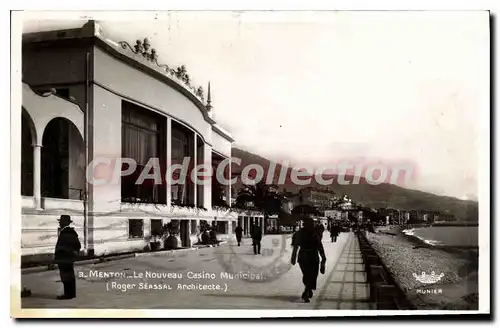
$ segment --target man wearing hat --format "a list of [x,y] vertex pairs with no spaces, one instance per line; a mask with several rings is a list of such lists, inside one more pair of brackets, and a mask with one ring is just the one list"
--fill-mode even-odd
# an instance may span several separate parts
[[58,297],[58,299],[71,299],[76,297],[76,280],[74,270],[74,263],[79,253],[81,246],[78,235],[74,229],[69,226],[72,221],[69,215],[61,215],[59,220],[59,234],[55,250],[55,261],[59,268],[61,280],[64,286],[64,294]]

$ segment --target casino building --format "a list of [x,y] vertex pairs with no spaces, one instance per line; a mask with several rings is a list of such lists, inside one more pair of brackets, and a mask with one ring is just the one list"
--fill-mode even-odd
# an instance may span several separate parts
[[[112,40],[95,21],[89,21],[81,28],[24,34],[22,46],[22,161],[21,176],[22,227],[22,254],[24,259],[52,254],[57,238],[58,217],[62,214],[70,214],[84,251],[88,255],[101,255],[145,250],[149,244],[152,235],[166,223],[174,220],[180,227],[178,238],[182,247],[189,247],[198,241],[200,228],[203,222],[216,225],[219,239],[229,238],[238,222],[238,213],[230,210],[231,187],[221,185],[214,179],[202,185],[189,183],[183,185],[159,184],[135,184],[138,173],[146,167],[150,158],[158,158],[162,169],[172,164],[181,163],[185,157],[191,158],[189,165],[208,163],[213,166],[231,157],[232,136],[214,121],[209,84],[206,92],[200,87],[194,87],[184,66],[174,68],[166,65],[147,40],[132,42]],[[136,170],[130,175],[110,180],[118,158],[132,158],[137,164]],[[103,184],[88,183],[85,170],[89,165],[94,168],[94,179],[109,179]],[[125,170],[129,168],[118,163],[118,169]],[[229,164],[225,173],[231,176]]]

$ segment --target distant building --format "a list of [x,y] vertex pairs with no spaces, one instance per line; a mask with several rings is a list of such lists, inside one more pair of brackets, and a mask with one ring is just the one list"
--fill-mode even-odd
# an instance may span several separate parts
[[285,189],[282,193],[281,195],[282,195],[284,199],[282,203],[282,207],[283,211],[289,214],[290,214],[295,206],[300,205],[300,195],[297,193],[290,192]]
[[350,215],[349,211],[342,211],[341,214],[341,219],[344,221],[346,221],[350,219],[350,218],[349,214]]
[[435,222],[436,218],[440,217],[439,216],[439,213],[434,211],[419,211],[418,216],[419,221],[422,223],[431,224]]
[[299,199],[301,205],[310,205],[315,207],[322,212],[327,209],[330,209],[333,205],[335,197],[335,192],[325,189],[320,189],[311,187],[307,187],[303,188],[299,191]]
[[346,195],[345,195],[339,199],[336,199],[335,201],[336,207],[344,211],[353,209],[355,207],[354,204],[350,198]]
[[377,212],[373,209],[366,207],[359,207],[357,211],[358,213],[358,223],[363,224],[363,223],[372,222],[372,223],[378,221],[380,217],[379,216]]
[[342,215],[343,211],[339,210],[325,210],[324,212],[324,216],[328,218],[333,220],[338,221],[342,220]]
[[456,217],[452,214],[448,212],[446,212],[439,215],[440,219],[446,222],[452,222],[456,221]]
[[400,215],[400,211],[397,210],[392,208],[380,208],[376,211],[378,215],[386,220],[386,224],[398,224],[399,222]]
[[410,221],[410,212],[408,211],[403,211],[402,214],[402,219],[403,217],[402,224],[408,224]]
[[[236,225],[240,226],[243,230],[243,236],[247,237],[251,237],[251,227],[254,225],[258,225],[264,230],[264,215],[259,211],[250,210],[246,210],[239,213],[237,219],[237,223],[232,226],[233,232],[235,231]],[[276,222],[269,222],[272,220],[267,220],[266,224],[276,225]],[[275,219],[274,215],[272,218]]]

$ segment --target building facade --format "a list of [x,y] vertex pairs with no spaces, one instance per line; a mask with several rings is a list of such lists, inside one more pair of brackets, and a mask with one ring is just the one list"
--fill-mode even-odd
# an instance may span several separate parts
[[335,221],[341,221],[342,219],[342,212],[341,210],[337,210],[333,209],[335,210],[325,210],[325,217],[326,217]]
[[396,209],[388,208],[378,208],[377,213],[380,217],[385,218],[386,222],[387,225],[392,224],[399,224],[400,218],[400,211]]
[[[205,164],[212,167],[231,157],[232,136],[212,119],[213,110],[210,97],[210,84],[207,93],[200,87],[193,86],[184,66],[172,68],[162,63],[147,39],[132,44],[110,38],[95,21],[89,21],[83,28],[23,34],[22,65],[23,69],[21,189],[22,211],[22,256],[52,254],[57,238],[57,220],[61,214],[70,214],[85,254],[100,255],[144,250],[149,244],[152,234],[165,224],[174,220],[180,227],[179,239],[182,245],[187,247],[198,241],[201,221],[217,225],[220,239],[229,238],[238,219],[238,213],[230,210],[231,188],[209,178],[204,179],[204,184],[196,184],[186,177],[192,173],[196,165]],[[186,183],[168,183],[166,178],[158,181],[149,169],[158,167],[163,178],[170,172],[175,181],[185,179]],[[180,168],[187,157],[189,170],[185,172]],[[226,165],[225,176],[231,177],[230,165]],[[179,170],[171,170],[178,163]],[[135,165],[123,159],[132,159]]]
[[335,195],[333,191],[319,189],[312,187],[305,187],[307,188],[302,188],[299,192],[300,205],[309,205],[313,206],[317,208],[321,211],[332,208],[335,199]]

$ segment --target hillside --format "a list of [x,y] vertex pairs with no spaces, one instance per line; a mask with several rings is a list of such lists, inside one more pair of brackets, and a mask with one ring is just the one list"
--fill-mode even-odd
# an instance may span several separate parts
[[[423,210],[447,212],[454,214],[457,219],[463,221],[478,221],[478,203],[473,201],[466,201],[451,197],[437,195],[416,190],[406,189],[399,186],[390,184],[370,185],[361,179],[359,184],[340,185],[336,183],[336,179],[334,179],[334,183],[328,187],[338,194],[346,194],[354,201],[368,207],[377,208],[383,207],[400,209],[405,210]],[[264,169],[264,177],[266,177],[270,165],[270,161],[260,156],[237,148],[232,148],[232,158],[239,158],[243,161],[241,165],[232,164],[232,172],[238,174],[245,165],[254,164],[260,164]],[[290,177],[291,169],[288,169],[284,185],[279,185],[280,190],[290,191],[295,193],[302,188],[309,186],[316,187],[325,187],[320,185],[313,179],[309,185],[303,186],[298,186],[292,183]],[[277,182],[282,165],[276,164],[273,181]],[[241,187],[241,182],[239,178],[234,190],[238,191]],[[346,176],[346,180],[351,180],[352,176],[350,177]],[[324,176],[325,179],[333,176]]]

